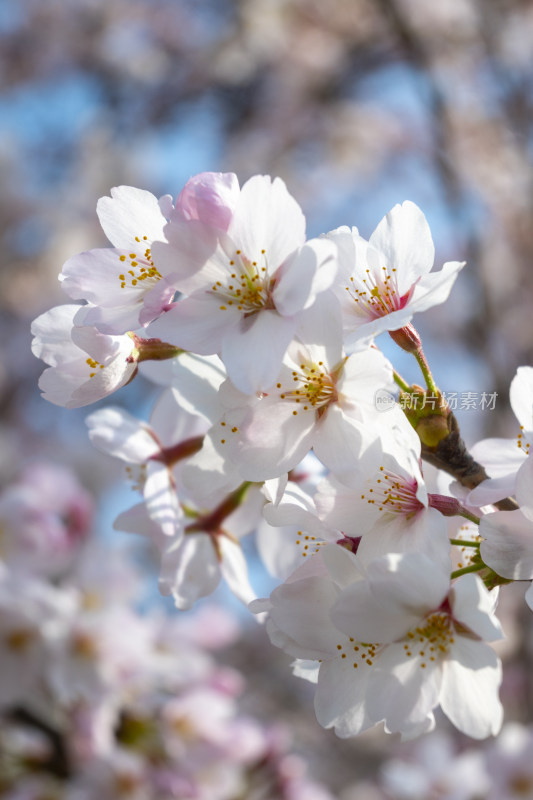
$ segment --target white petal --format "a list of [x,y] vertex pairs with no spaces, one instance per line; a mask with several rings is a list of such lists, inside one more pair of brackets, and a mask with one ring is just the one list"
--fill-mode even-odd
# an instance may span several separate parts
[[[284,472],[295,467],[307,453],[311,445],[315,421],[315,413],[312,409],[308,411],[300,411],[294,416],[294,404],[266,396],[253,409],[248,422],[240,426],[241,438],[236,442],[235,457],[244,478],[257,481],[280,476]],[[228,442],[232,446],[232,438]],[[230,427],[229,422],[226,429]]]
[[198,533],[185,536],[177,543],[172,546],[162,555],[161,572],[159,582],[160,591],[166,595],[171,594],[177,607],[181,609],[191,608],[198,599],[212,593],[218,585],[220,578],[220,570],[218,561],[210,537],[206,534]]
[[448,262],[443,265],[441,270],[437,272],[432,272],[421,278],[414,288],[413,294],[406,306],[412,313],[425,311],[433,306],[444,303],[448,298],[460,270],[464,267],[466,262]]
[[516,499],[523,514],[529,519],[533,521],[533,495],[532,491],[533,485],[533,452],[524,462],[519,469],[516,476]]
[[481,544],[480,551],[483,561],[502,577],[518,580],[527,580],[533,578],[533,523],[518,510],[488,514],[482,517],[479,528],[480,533],[484,540]]
[[335,246],[332,242],[325,239],[309,240],[278,272],[276,283],[273,292],[274,303],[278,312],[284,316],[290,316],[312,306],[316,299],[317,295],[330,287],[336,277]]
[[110,242],[116,247],[128,249],[134,245],[136,236],[142,240],[145,235],[149,244],[155,239],[164,239],[163,232],[166,220],[161,211],[158,200],[154,195],[147,191],[127,186],[119,186],[111,189],[111,197],[101,197],[97,204],[97,213],[103,230]]
[[89,437],[92,443],[100,450],[130,463],[141,464],[145,462],[152,456],[159,452],[160,448],[158,443],[147,425],[121,408],[109,407],[97,411],[87,417],[86,422],[89,429]]
[[440,699],[442,709],[451,722],[461,731],[472,738],[481,739],[498,733],[503,719],[503,710],[498,697],[498,691],[501,681],[501,663],[490,646],[482,642],[477,642],[461,636],[456,638],[452,655],[443,663],[443,680]]
[[305,235],[305,219],[298,204],[289,193],[283,181],[279,177],[272,181],[269,176],[255,175],[243,185],[228,232],[245,256],[251,261],[262,262],[261,251],[265,251],[270,275],[277,269],[290,254],[304,243]]
[[338,591],[335,585],[329,578],[317,577],[311,577],[282,585],[271,594],[272,607],[270,618],[273,624],[286,638],[283,650],[298,658],[311,659],[323,658],[337,653],[337,647],[345,638],[332,624],[329,618],[329,610],[337,597]]
[[50,366],[55,367],[72,362],[79,358],[79,349],[73,342],[70,335],[73,325],[73,318],[80,308],[79,305],[67,304],[53,308],[36,318],[31,325],[31,331],[34,338],[32,342],[32,352],[36,357],[41,359]]
[[220,536],[218,539],[222,560],[220,565],[221,573],[233,594],[246,605],[255,599],[256,595],[249,582],[248,576],[247,563],[240,546],[225,536]]
[[411,657],[407,656],[403,641],[388,646],[377,656],[373,670],[369,680],[369,699],[368,704],[369,712],[376,721],[383,719],[389,732],[401,732],[425,724],[428,717],[438,703],[442,679],[442,670],[439,661],[431,662],[428,658],[424,660],[415,651]]
[[434,260],[434,247],[429,226],[422,211],[413,203],[406,200],[402,205],[396,205],[381,221],[369,240],[371,245],[384,254],[387,264],[397,269],[398,280],[401,294],[405,294],[413,283],[423,275],[430,271]]
[[375,720],[369,718],[366,709],[366,689],[368,676],[370,671],[367,665],[362,662],[356,670],[348,657],[346,659],[336,658],[321,664],[315,697],[315,710],[318,722],[325,728],[334,727],[337,735],[342,738],[355,736],[375,724]]
[[241,316],[239,311],[230,308],[220,309],[220,300],[211,294],[197,294],[179,301],[170,310],[153,322],[148,327],[146,335],[156,337],[182,348],[201,355],[207,355],[214,354],[220,351],[222,337],[228,330],[237,325]]
[[471,453],[476,460],[483,464],[491,478],[499,478],[516,471],[524,460],[525,456],[524,452],[517,446],[517,439],[489,438],[476,443],[471,449]]
[[292,318],[285,318],[272,310],[262,310],[251,317],[240,320],[239,324],[226,331],[223,339],[221,356],[230,377],[236,387],[247,394],[254,394],[259,391],[266,391],[272,387],[279,373],[284,355],[295,331],[296,323]]
[[510,390],[510,403],[517,420],[526,432],[533,431],[533,368],[529,366],[522,366],[517,369],[517,372],[511,383]]
[[147,475],[143,491],[148,513],[150,517],[161,529],[166,536],[175,536],[179,521],[183,518],[183,512],[181,508],[171,474],[166,465],[160,462],[150,461],[147,466]]
[[466,626],[472,632],[483,640],[492,641],[503,638],[503,633],[499,622],[493,613],[493,599],[478,576],[469,574],[464,575],[454,582],[450,596],[454,619]]

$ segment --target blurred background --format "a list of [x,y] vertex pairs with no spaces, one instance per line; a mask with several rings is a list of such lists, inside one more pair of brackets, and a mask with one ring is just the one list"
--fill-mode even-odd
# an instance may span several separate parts
[[[410,198],[424,210],[435,238],[437,268],[446,260],[467,260],[448,303],[415,320],[439,385],[446,391],[498,392],[495,411],[458,413],[468,444],[485,435],[515,435],[508,409],[508,385],[518,365],[533,363],[533,162],[533,5],[527,0],[290,0],[0,0],[0,215],[2,280],[0,330],[0,479],[6,483],[28,459],[52,457],[72,466],[90,491],[102,496],[102,525],[108,525],[118,501],[105,489],[122,475],[119,468],[89,448],[83,421],[87,410],[67,411],[43,403],[36,382],[44,366],[31,356],[29,326],[34,317],[65,300],[56,277],[70,255],[106,244],[95,213],[97,199],[116,185],[126,184],[176,196],[189,176],[207,170],[236,172],[242,182],[256,172],[282,176],[307,215],[309,236],[346,224],[355,225],[366,238],[393,204]],[[307,718],[298,705],[298,695],[308,689],[289,679],[286,659],[252,641],[231,656],[265,681],[265,658],[269,664],[270,706],[284,705],[315,757],[320,776],[334,792],[347,791],[354,762],[363,772],[374,769],[372,744],[340,742],[316,726],[306,692]],[[150,389],[139,380],[112,399],[136,413],[150,401]],[[528,719],[516,678],[516,712]],[[418,376],[406,365],[406,378]],[[404,371],[400,353],[394,361]]]

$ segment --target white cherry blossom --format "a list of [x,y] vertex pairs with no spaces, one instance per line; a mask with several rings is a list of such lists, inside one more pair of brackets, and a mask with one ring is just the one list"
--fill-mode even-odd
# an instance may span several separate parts
[[97,327],[103,333],[120,334],[143,327],[169,307],[175,292],[174,286],[161,274],[154,262],[151,251],[153,240],[164,240],[163,228],[168,221],[161,208],[169,204],[169,198],[161,198],[161,202],[149,192],[127,186],[111,188],[111,197],[100,198],[97,205],[97,213],[103,229],[114,247],[91,250],[72,257],[66,262],[60,275],[63,289],[74,300],[84,300],[92,305],[85,317],[84,324]]
[[[151,335],[159,336],[180,347],[204,355],[219,353],[232,380],[243,392],[251,394],[268,388],[275,379],[283,356],[295,333],[299,314],[314,303],[319,294],[330,287],[336,275],[335,245],[323,240],[305,241],[305,220],[299,207],[279,178],[273,181],[267,176],[254,176],[242,187],[226,232],[212,227],[195,240],[197,252],[193,253],[195,247],[183,226],[172,219],[164,231],[168,241],[153,246],[154,257],[166,272],[176,274],[176,288],[187,296],[150,326]],[[216,235],[216,249],[211,253],[210,237]],[[197,258],[197,271],[191,274],[189,266]],[[178,275],[182,262],[187,267]]]
[[183,513],[178,493],[182,462],[199,450],[202,444],[202,437],[208,426],[203,418],[187,413],[178,403],[175,390],[169,388],[161,395],[154,408],[148,424],[119,408],[110,407],[96,411],[87,418],[90,439],[97,448],[126,462],[129,474],[143,494],[149,516],[158,525],[165,536],[172,536]]
[[252,604],[252,610],[268,612],[267,629],[273,642],[298,658],[320,661],[315,704],[318,721],[325,727],[334,727],[340,737],[353,736],[381,721],[388,732],[400,732],[408,737],[428,729],[434,709],[439,705],[456,727],[474,738],[483,738],[497,732],[501,724],[502,710],[497,694],[501,676],[501,666],[492,648],[483,641],[501,638],[501,629],[493,613],[493,601],[477,576],[465,575],[450,586],[449,571],[421,554],[388,555],[371,562],[364,575],[358,565],[357,557],[337,545],[323,547],[313,559],[317,565],[311,575],[309,562],[273,592],[269,601]]
[[422,211],[412,202],[406,201],[401,205],[396,205],[381,221],[367,242],[355,229],[344,226],[328,233],[327,237],[339,247],[339,276],[334,289],[341,302],[346,342],[350,345],[361,338],[371,338],[383,332],[400,329],[409,323],[414,313],[423,311],[446,300],[457,276],[464,263],[447,262],[439,272],[430,272],[434,259],[434,247],[428,224]]
[[[277,477],[296,466],[311,448],[322,463],[339,475],[359,469],[357,460],[360,453],[379,438],[382,419],[375,407],[376,390],[392,387],[392,368],[389,361],[376,348],[364,347],[348,357],[343,353],[339,318],[334,316],[336,304],[324,300],[306,314],[299,328],[300,341],[294,341],[289,347],[276,381],[261,397],[232,394],[226,402],[236,409],[225,414],[211,433],[216,448],[231,462],[238,464],[243,478],[262,480]],[[387,416],[388,423],[403,414],[397,409],[392,409]]]
[[476,506],[488,505],[515,494],[519,472],[528,459],[530,448],[533,443],[533,367],[523,366],[518,368],[510,387],[510,404],[519,425],[516,439],[492,438],[480,441],[471,450],[472,454],[486,469],[490,477],[470,492],[468,502]]
[[63,305],[51,309],[34,320],[31,328],[34,338],[32,342],[32,353],[50,366],[40,375],[39,386],[45,399],[52,403],[69,408],[83,407],[107,396],[126,384],[134,377],[137,370],[137,360],[138,350],[135,338],[128,335],[112,336],[100,332],[93,326],[74,326],[74,318],[81,307],[76,305]]
[[366,563],[376,557],[390,553],[409,552],[423,552],[432,558],[448,565],[450,554],[447,522],[440,512],[430,506],[430,499],[420,467],[420,442],[409,425],[380,441],[360,455],[358,469],[353,471],[349,487],[331,475],[319,484],[315,500],[320,519],[328,526],[336,529],[351,537],[361,537],[357,552],[359,558]]

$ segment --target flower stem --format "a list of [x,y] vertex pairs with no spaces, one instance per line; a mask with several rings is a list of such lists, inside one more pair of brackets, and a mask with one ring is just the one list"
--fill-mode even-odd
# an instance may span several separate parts
[[396,383],[403,391],[407,392],[411,391],[411,387],[401,376],[396,370],[393,370],[393,378]]
[[434,381],[432,374],[425,356],[421,347],[413,353],[418,363],[429,391],[433,394],[438,394],[438,389]]
[[476,541],[457,539],[450,539],[450,544],[460,546],[472,547],[479,548],[481,542]]
[[456,570],[451,573],[450,578],[453,579],[469,573],[477,572],[485,568],[487,566],[482,562],[480,563],[476,563],[460,569]]

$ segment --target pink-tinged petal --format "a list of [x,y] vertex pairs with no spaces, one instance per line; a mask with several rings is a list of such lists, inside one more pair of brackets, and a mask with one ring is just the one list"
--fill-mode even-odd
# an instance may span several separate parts
[[369,241],[372,246],[383,254],[389,267],[396,268],[399,288],[402,295],[422,276],[430,271],[434,260],[434,247],[430,230],[424,214],[415,204],[406,200],[402,205],[397,204],[381,221],[371,236]]
[[357,670],[353,665],[353,661],[347,657],[343,659],[339,657],[322,663],[320,667],[315,698],[315,711],[318,723],[327,729],[333,727],[340,738],[347,738],[358,734],[374,725],[376,721],[368,716],[366,708],[367,702],[367,680],[371,669],[364,662],[359,664]]
[[163,229],[167,221],[161,211],[158,200],[154,195],[147,191],[127,186],[119,186],[111,189],[111,197],[101,197],[97,204],[97,213],[103,230],[109,240],[115,247],[129,249],[135,242],[135,236],[142,240],[145,235],[149,243],[156,239],[163,239]]
[[227,308],[221,309],[219,299],[209,294],[203,294],[199,294],[179,301],[166,313],[150,324],[146,331],[147,336],[159,338],[186,350],[190,350],[201,355],[210,355],[219,352],[222,339],[229,329],[238,325],[241,315],[236,309]]
[[305,238],[305,219],[297,202],[289,193],[284,182],[279,178],[275,178],[272,182],[269,176],[256,175],[252,177],[243,185],[228,232],[236,245],[250,261],[262,262],[266,256],[268,270],[271,275],[292,252],[304,244]]
[[225,536],[218,537],[218,544],[220,549],[221,559],[220,567],[222,575],[233,594],[246,605],[247,605],[257,597],[249,582],[248,576],[247,563],[240,546]]
[[97,411],[87,417],[86,422],[89,429],[89,437],[94,446],[101,451],[122,459],[128,463],[141,464],[145,462],[152,456],[159,452],[160,447],[154,436],[147,425],[120,408],[109,407]]
[[498,697],[498,692],[501,681],[501,663],[489,645],[459,635],[454,643],[453,652],[443,665],[443,679],[440,697],[440,703],[443,711],[450,720],[461,732],[475,739],[481,739],[499,732],[503,717],[503,710]]
[[522,366],[517,369],[517,372],[511,383],[510,390],[510,401],[512,409],[519,423],[523,428],[527,432],[533,431],[533,368],[528,366]]
[[174,285],[170,285],[166,278],[161,278],[156,284],[143,295],[143,301],[139,313],[139,322],[141,327],[145,327],[153,320],[162,314],[171,307],[175,293]]
[[239,197],[239,183],[236,175],[232,173],[224,173],[204,172],[193,177],[188,181],[176,200],[176,214],[187,220],[198,220],[216,228],[226,231],[230,222]]
[[450,599],[454,620],[458,621],[481,639],[489,642],[503,638],[503,633],[499,622],[493,613],[493,599],[480,579],[475,575],[464,575],[453,583]]
[[422,660],[417,653],[407,657],[403,641],[395,644],[388,645],[377,657],[369,678],[368,689],[369,695],[368,706],[369,712],[375,721],[384,720],[387,730],[393,733],[401,732],[405,729],[409,730],[414,726],[423,725],[438,703],[442,682],[442,670],[439,661]]
[[329,578],[311,577],[305,579],[283,584],[271,594],[272,608],[270,615],[271,624],[282,634],[285,640],[283,647],[288,653],[298,658],[313,659],[328,657],[337,653],[337,645],[346,638],[334,628],[329,619],[329,610],[337,598],[338,590]]
[[460,270],[464,267],[466,262],[448,262],[443,265],[441,270],[437,272],[432,272],[421,278],[419,282],[415,285],[413,293],[406,307],[413,313],[425,311],[433,306],[444,303],[448,298]]
[[135,303],[143,290],[141,283],[138,288],[129,285],[121,288],[123,281],[119,276],[124,274],[127,267],[125,262],[120,260],[119,256],[124,255],[127,251],[107,248],[83,252],[72,257],[66,261],[59,276],[62,288],[73,300],[85,300],[99,306],[110,307]]
[[516,477],[516,499],[524,516],[533,521],[533,495],[532,491],[533,485],[533,453],[528,456],[518,471]]
[[278,312],[284,316],[291,316],[313,305],[318,294],[330,288],[336,276],[337,269],[335,256],[336,250],[334,243],[326,239],[315,239],[308,242],[288,260],[276,274],[276,282],[273,292],[274,303]]
[[226,331],[222,343],[221,357],[232,381],[239,390],[247,394],[254,394],[259,391],[266,391],[272,387],[279,373],[284,355],[295,331],[295,321],[290,318],[284,318],[272,310],[263,310],[250,317],[241,319],[238,325]]
[[207,534],[198,533],[191,535],[187,535],[172,545],[162,554],[159,587],[162,594],[167,595],[172,595],[177,608],[184,610],[191,608],[197,600],[210,594],[215,590],[220,580],[220,566],[210,538]]
[[520,510],[506,512],[496,512],[482,517],[479,528],[480,534],[484,539],[480,547],[480,551],[483,561],[502,577],[517,580],[528,580],[533,578],[533,523],[523,515]]

